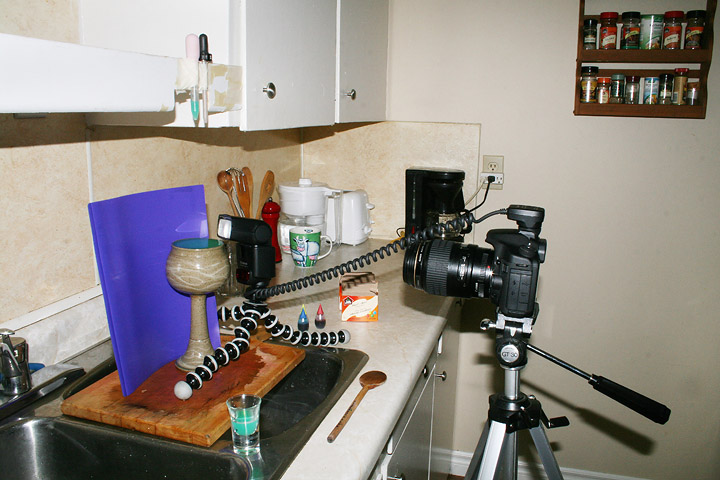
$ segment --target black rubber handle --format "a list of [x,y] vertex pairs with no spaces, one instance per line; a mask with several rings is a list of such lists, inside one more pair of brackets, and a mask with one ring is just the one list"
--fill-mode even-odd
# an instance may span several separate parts
[[623,386],[601,376],[597,376],[593,374],[591,378],[588,382],[592,385],[594,389],[613,399],[638,413],[655,422],[660,424],[664,424],[668,421],[671,411],[668,407]]

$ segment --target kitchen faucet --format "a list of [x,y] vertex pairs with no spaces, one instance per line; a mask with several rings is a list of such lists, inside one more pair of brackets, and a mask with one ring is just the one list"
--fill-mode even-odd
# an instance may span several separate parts
[[28,347],[26,342],[23,338],[17,337],[9,337],[16,332],[9,329],[3,328],[0,331],[0,373],[2,377],[0,384],[0,392],[6,395],[18,395],[29,391],[31,387],[31,380],[28,363]]

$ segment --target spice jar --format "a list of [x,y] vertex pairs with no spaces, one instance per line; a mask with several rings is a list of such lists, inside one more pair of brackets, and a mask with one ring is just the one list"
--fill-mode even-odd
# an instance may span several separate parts
[[660,49],[661,47],[664,15],[654,14],[650,14],[646,15],[641,15],[640,49]]
[[640,42],[640,12],[634,11],[629,11],[622,14],[622,26],[620,42],[621,44],[621,49],[638,49]]
[[700,105],[700,85],[698,81],[688,82],[687,86],[686,99],[686,105]]
[[640,76],[629,76],[626,78],[625,93],[625,104],[640,104]]
[[667,11],[664,17],[663,40],[663,49],[680,49],[680,41],[682,33],[682,22],[684,18],[684,13],[681,11]]
[[620,104],[624,103],[625,89],[625,75],[621,74],[615,74],[611,76],[610,99],[609,103],[614,104]]
[[688,80],[688,76],[689,68],[676,68],[673,88],[672,99],[672,103],[675,105],[685,105],[685,92]]
[[673,85],[674,75],[670,74],[662,74],[659,76],[658,99],[658,104],[663,105],[672,105]]
[[581,71],[581,92],[580,103],[596,103],[596,95],[597,79],[598,67],[594,67],[583,67]]
[[652,105],[657,104],[658,100],[659,77],[645,77],[643,87],[643,104],[647,104]]
[[608,104],[610,100],[610,95],[611,77],[599,77],[597,80],[597,91],[596,93],[597,103],[602,104]]
[[584,21],[583,32],[583,49],[589,50],[597,48],[597,20],[593,19],[587,19]]
[[702,48],[702,40],[704,29],[706,12],[702,10],[687,11],[687,23],[685,37],[685,42],[684,49],[698,49]]
[[617,28],[618,12],[602,12],[600,18],[601,18],[600,27],[600,49],[617,49]]

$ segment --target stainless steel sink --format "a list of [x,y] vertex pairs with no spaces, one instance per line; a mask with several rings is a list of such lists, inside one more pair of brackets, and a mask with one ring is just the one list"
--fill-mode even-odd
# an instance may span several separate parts
[[[229,429],[212,447],[205,448],[120,428],[65,416],[45,417],[29,416],[0,428],[0,443],[3,447],[3,457],[0,463],[0,472],[12,472],[15,479],[120,478],[152,479],[161,478],[202,478],[241,479],[256,478],[252,473],[262,471],[262,478],[271,479],[280,477],[348,386],[354,381],[368,357],[361,351],[330,348],[307,348],[305,359],[264,397],[261,409],[261,430],[260,457],[247,459],[232,452]],[[116,368],[112,358],[69,387],[63,396],[68,396],[100,379]]]

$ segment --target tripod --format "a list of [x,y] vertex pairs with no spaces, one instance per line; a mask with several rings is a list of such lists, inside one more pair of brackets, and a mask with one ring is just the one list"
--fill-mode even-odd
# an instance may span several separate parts
[[517,338],[525,331],[528,337],[534,319],[514,319],[498,314],[498,323],[485,322],[482,327],[484,331],[492,327],[500,331],[496,339],[496,355],[504,371],[504,394],[495,394],[490,397],[488,418],[467,471],[466,479],[492,480],[498,472],[502,475],[498,478],[513,480],[517,478],[517,431],[528,429],[549,480],[562,480],[562,475],[549,443],[544,427],[551,428],[569,425],[568,420],[564,417],[548,420],[538,400],[519,391],[520,371],[527,364],[526,344]]
[[526,342],[530,335],[538,310],[536,305],[534,317],[530,318],[512,318],[498,313],[496,322],[482,321],[481,330],[486,331],[492,328],[498,332],[496,339],[496,357],[504,370],[505,384],[503,394],[495,394],[490,397],[488,418],[464,478],[472,480],[492,480],[497,477],[506,480],[516,480],[518,463],[517,452],[517,431],[528,429],[546,474],[549,480],[562,480],[563,476],[550,446],[545,429],[570,425],[566,417],[548,419],[543,411],[540,403],[535,397],[526,395],[519,391],[520,371],[527,363],[527,349],[586,379],[595,389],[654,421],[663,425],[669,419],[670,409],[655,401],[603,377],[589,374]]

